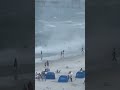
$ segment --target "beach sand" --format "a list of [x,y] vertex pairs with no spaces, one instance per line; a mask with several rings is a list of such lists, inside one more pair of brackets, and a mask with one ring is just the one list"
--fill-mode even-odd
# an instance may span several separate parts
[[[82,56],[76,55],[78,56],[68,57],[67,57],[63,59],[53,60],[49,61],[50,65],[50,71],[55,72],[57,69],[62,71],[60,72],[62,73],[56,74],[54,75],[56,75],[56,79],[54,80],[52,80],[40,81],[36,79],[35,82],[35,90],[85,90],[84,78],[82,79],[75,79],[76,72],[80,70],[80,68],[84,68],[82,69],[85,70],[85,60],[84,56]],[[66,83],[59,83],[58,80],[59,76],[62,75],[67,75],[69,71],[72,71],[73,73],[73,82],[70,82],[70,81]],[[39,63],[36,64],[35,69],[36,72],[40,72],[44,70],[44,66],[45,60],[43,62]],[[67,66],[68,68],[65,67]]]

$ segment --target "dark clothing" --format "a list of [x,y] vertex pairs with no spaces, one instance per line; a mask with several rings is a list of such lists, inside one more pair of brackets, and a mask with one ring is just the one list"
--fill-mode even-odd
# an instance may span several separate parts
[[41,54],[42,56],[42,52],[41,50]]
[[14,68],[17,68],[18,67],[17,63],[17,59],[15,57],[14,64]]
[[82,53],[84,51],[83,47],[82,49]]
[[17,63],[17,59],[15,57],[14,64],[14,80],[17,80],[18,78],[17,67],[18,67]]
[[46,62],[47,66],[49,66],[49,62],[48,61]]
[[63,53],[64,55],[64,51],[63,49]]
[[112,61],[117,61],[116,56],[116,52],[114,47],[113,51],[112,56],[113,54],[113,58]]
[[42,52],[41,50],[41,61],[43,59]]
[[82,71],[82,68],[79,70]]
[[28,85],[28,90],[33,90],[33,86],[31,82],[29,82]]
[[62,53],[63,55],[64,58],[64,49]]
[[45,68],[46,66],[46,61],[45,63]]
[[71,83],[72,81],[72,77],[70,77]]

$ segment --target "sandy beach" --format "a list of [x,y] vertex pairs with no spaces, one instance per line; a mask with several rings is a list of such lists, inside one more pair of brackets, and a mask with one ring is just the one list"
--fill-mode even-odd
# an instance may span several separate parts
[[[85,90],[85,84],[83,84],[84,80],[84,78],[82,79],[75,79],[76,72],[80,70],[80,68],[84,68],[82,69],[85,70],[85,60],[84,56],[82,56],[76,55],[78,56],[68,57],[67,57],[63,59],[55,60],[51,60],[49,61],[50,65],[50,71],[54,72],[58,69],[61,70],[61,73],[58,74],[56,73],[55,72],[56,78],[57,79],[53,80],[40,81],[36,79],[35,82],[35,90]],[[58,79],[60,75],[67,75],[69,71],[72,71],[73,73],[73,82],[70,82],[70,81],[67,83],[60,83],[59,84]],[[46,61],[42,61],[44,62],[39,63],[36,64],[35,69],[36,72],[40,72],[44,70],[44,63]],[[67,66],[68,68],[65,67]]]

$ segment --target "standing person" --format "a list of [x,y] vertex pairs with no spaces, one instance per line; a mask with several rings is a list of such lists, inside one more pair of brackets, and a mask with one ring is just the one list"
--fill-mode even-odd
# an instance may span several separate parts
[[49,68],[49,63],[48,59],[46,63],[47,65]]
[[82,52],[84,52],[83,46],[82,48]]
[[15,57],[14,62],[14,79],[17,80],[18,78],[17,72],[18,66],[17,59]]
[[41,50],[41,61],[43,58],[43,54]]
[[116,49],[114,47],[112,55],[113,57],[112,61],[113,61],[117,62],[116,55]]
[[61,59],[63,54],[61,50]]
[[64,49],[62,52],[64,58]]
[[72,80],[73,74],[71,70],[70,75],[70,79],[72,83]]
[[46,69],[46,62],[44,64]]
[[17,59],[15,57],[14,62],[14,69],[17,70],[18,66]]
[[82,54],[84,54],[84,50],[83,46],[81,50]]

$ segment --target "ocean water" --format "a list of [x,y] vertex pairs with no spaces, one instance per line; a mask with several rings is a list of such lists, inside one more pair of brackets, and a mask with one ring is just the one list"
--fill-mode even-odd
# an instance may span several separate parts
[[42,50],[43,54],[43,60],[51,60],[58,59],[60,58],[60,54],[62,50],[65,50],[65,56],[67,57],[77,55],[81,55],[81,50],[82,46],[85,50],[85,0],[53,0],[45,1],[44,3],[40,0],[36,0],[35,5],[35,62],[41,62],[40,59],[40,53]]

